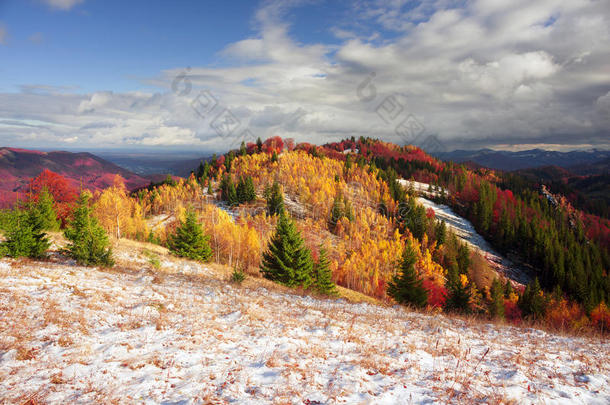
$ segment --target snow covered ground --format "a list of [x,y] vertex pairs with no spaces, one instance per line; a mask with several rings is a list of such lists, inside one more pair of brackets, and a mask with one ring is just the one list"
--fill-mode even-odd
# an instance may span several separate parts
[[610,404],[610,343],[589,339],[557,336],[533,329],[518,329],[413,312],[403,309],[300,296],[264,280],[249,278],[242,287],[230,284],[218,265],[205,266],[160,255],[161,270],[153,270],[134,246],[118,251],[118,266],[111,271],[72,266],[60,257],[48,262],[0,260],[0,403],[21,403],[33,396],[43,403],[244,403],[248,404],[271,403],[362,403],[391,404],[439,402],[460,403],[572,403]]

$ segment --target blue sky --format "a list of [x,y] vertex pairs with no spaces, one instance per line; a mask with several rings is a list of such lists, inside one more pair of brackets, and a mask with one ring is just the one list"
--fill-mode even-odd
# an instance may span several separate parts
[[[447,149],[489,147],[512,149],[539,147],[551,149],[608,148],[610,144],[610,4],[593,0],[540,0],[534,3],[524,0],[420,0],[325,1],[291,0],[237,1],[227,2],[198,1],[0,0],[0,145],[92,149],[177,148],[221,150],[247,133],[264,137],[276,135],[320,143],[352,136],[373,136],[400,143],[416,143],[434,135]],[[219,104],[210,116],[202,117],[191,105],[201,91],[210,93]],[[232,133],[219,133],[211,124],[226,108],[240,124]],[[373,71],[376,98],[363,100],[356,91]],[[193,86],[189,94],[177,94],[170,85],[183,72]],[[392,121],[382,116],[390,99],[400,111]]]

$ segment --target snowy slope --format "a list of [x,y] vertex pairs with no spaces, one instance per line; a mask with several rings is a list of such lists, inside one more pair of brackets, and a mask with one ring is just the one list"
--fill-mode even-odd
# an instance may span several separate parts
[[248,278],[243,288],[227,283],[218,268],[162,257],[162,272],[149,270],[145,259],[132,248],[122,251],[118,268],[108,271],[78,267],[68,263],[0,261],[0,403],[19,403],[34,395],[46,403],[229,403],[366,403],[385,404],[443,402],[459,403],[513,401],[521,403],[610,403],[610,343],[558,336],[535,330],[489,325],[371,305],[294,295],[263,280]]
[[504,256],[496,252],[486,240],[481,235],[477,233],[472,223],[466,219],[456,214],[449,206],[442,204],[437,204],[425,198],[419,197],[416,200],[425,207],[433,209],[437,219],[445,221],[447,225],[457,236],[468,244],[472,248],[480,252],[487,260],[493,268],[511,279],[523,284],[527,284],[531,278],[525,270]]
[[[474,226],[471,222],[455,213],[449,206],[442,204],[438,204],[424,197],[418,197],[416,200],[426,208],[431,208],[435,211],[435,215],[437,219],[445,221],[447,226],[463,241],[482,254],[496,271],[521,284],[527,284],[531,279],[526,269],[516,264],[511,260],[495,251],[491,246],[481,235],[476,232]],[[429,185],[421,182],[399,179],[399,183],[406,188],[412,186],[415,191],[421,195],[435,197],[439,192],[428,192]],[[449,191],[445,191],[447,195]]]

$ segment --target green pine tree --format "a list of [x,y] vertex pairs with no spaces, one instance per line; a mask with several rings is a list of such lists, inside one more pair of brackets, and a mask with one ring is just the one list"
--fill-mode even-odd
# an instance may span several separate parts
[[313,281],[313,264],[310,251],[305,246],[302,238],[291,219],[282,210],[275,232],[269,244],[268,249],[263,255],[261,270],[264,277],[284,285],[291,287],[301,286],[305,288],[309,287]]
[[527,285],[523,293],[519,298],[518,305],[525,316],[531,316],[537,319],[541,319],[545,313],[545,301],[543,295],[542,297],[541,288],[537,277]]
[[267,208],[269,215],[280,214],[284,212],[284,203],[282,190],[280,184],[276,181],[274,181],[273,185],[265,191],[267,202]]
[[447,231],[446,224],[444,220],[440,221],[438,221],[437,224],[435,234],[436,232],[436,238],[438,245],[441,245],[445,243],[446,239]]
[[112,253],[106,233],[92,214],[92,210],[89,206],[90,193],[86,191],[82,191],[77,202],[77,207],[74,212],[73,218],[64,232],[65,237],[70,241],[66,249],[67,253],[81,265],[93,265],[112,266],[114,262],[112,257]]
[[258,137],[256,143],[257,147],[257,151],[260,153],[262,150],[263,143],[260,137]]
[[465,287],[461,282],[459,274],[458,266],[454,265],[449,268],[446,286],[448,291],[446,298],[445,309],[449,311],[454,311],[466,313],[470,313],[471,309],[470,305],[471,295],[467,284]]
[[511,294],[515,293],[511,283],[510,284],[510,280],[507,279],[506,283],[504,287],[504,296],[505,298],[509,298]]
[[38,196],[38,200],[31,208],[41,220],[41,229],[49,231],[58,231],[61,226],[54,208],[54,200],[52,194],[44,187]]
[[241,156],[245,156],[247,153],[247,151],[246,146],[244,141],[242,141],[240,147],[240,154]]
[[332,279],[332,272],[329,266],[329,261],[327,255],[326,249],[320,246],[319,253],[319,257],[317,261],[314,265],[313,270],[315,282],[315,286],[318,292],[328,295],[336,295],[336,287]]
[[427,303],[427,290],[423,287],[421,278],[419,278],[415,269],[415,264],[417,261],[417,254],[415,249],[408,240],[403,251],[401,263],[400,262],[399,271],[394,275],[388,286],[387,293],[391,297],[397,302],[401,304],[409,304],[418,307],[425,307]]
[[248,176],[245,181],[245,187],[246,185],[245,192],[245,197],[247,202],[251,202],[256,200],[256,192],[253,180],[251,176]]
[[7,255],[13,257],[43,258],[50,245],[49,241],[43,227],[43,219],[36,210],[32,209],[28,210],[15,209],[10,214],[7,225],[7,229],[5,235],[7,239],[0,244],[3,255]]
[[212,250],[209,244],[209,237],[205,235],[202,226],[198,223],[196,214],[194,210],[188,209],[186,213],[186,218],[184,222],[180,221],[180,223],[174,234],[168,236],[168,247],[170,251],[178,256],[205,262],[209,260],[212,254]]
[[494,318],[504,318],[504,287],[498,279],[494,279],[491,286],[490,293],[491,297],[491,301],[489,309],[490,315]]

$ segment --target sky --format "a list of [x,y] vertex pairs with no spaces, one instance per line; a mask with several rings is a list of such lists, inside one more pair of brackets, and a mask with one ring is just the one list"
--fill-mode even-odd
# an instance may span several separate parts
[[49,149],[84,150],[224,151],[241,143],[275,135],[318,144],[367,135],[402,144],[410,143],[437,150],[490,148],[512,150],[538,148],[558,150],[610,149],[610,0],[438,0],[408,1],[402,0],[346,1],[282,0],[217,2],[202,1],[0,0],[0,146]]

